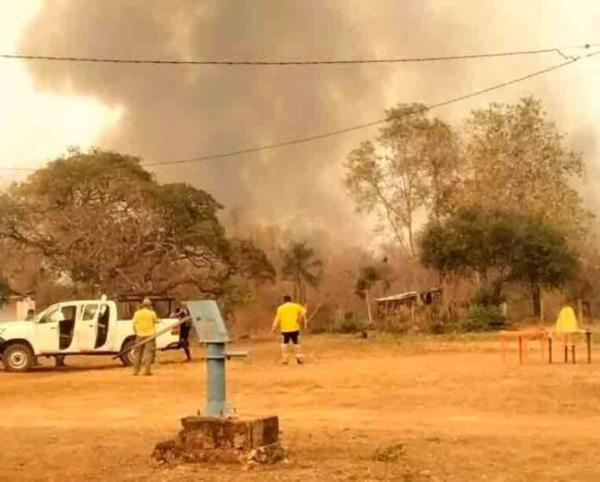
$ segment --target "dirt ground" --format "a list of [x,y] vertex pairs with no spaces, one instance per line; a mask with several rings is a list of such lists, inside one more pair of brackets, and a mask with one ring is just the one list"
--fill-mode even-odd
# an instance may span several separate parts
[[[204,362],[182,364],[180,352],[161,353],[154,377],[132,377],[131,372],[108,358],[72,357],[64,370],[47,366],[23,375],[0,372],[0,480],[150,480],[154,481],[219,480],[326,480],[571,481],[600,480],[597,449],[600,445],[600,359],[590,365],[541,364],[533,346],[529,365],[519,366],[515,352],[503,366],[498,345],[494,340],[393,339],[382,336],[367,340],[345,337],[317,336],[304,340],[309,359],[305,366],[278,366],[276,340],[248,341],[235,347],[251,349],[251,362],[233,361],[228,365],[228,397],[240,414],[279,415],[283,442],[290,456],[286,464],[248,470],[235,466],[181,466],[173,468],[152,466],[149,457],[156,443],[175,436],[182,416],[191,415],[204,404]],[[195,355],[204,353],[198,346]]]

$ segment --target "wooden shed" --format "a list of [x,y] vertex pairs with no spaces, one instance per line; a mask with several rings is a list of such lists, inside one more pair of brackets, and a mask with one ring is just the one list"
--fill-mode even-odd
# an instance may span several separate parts
[[414,326],[415,318],[415,313],[418,307],[426,307],[429,311],[433,312],[438,305],[441,299],[442,291],[439,287],[407,292],[375,299],[377,305],[376,312],[376,316],[378,320],[386,320],[394,322],[403,320],[410,321]]

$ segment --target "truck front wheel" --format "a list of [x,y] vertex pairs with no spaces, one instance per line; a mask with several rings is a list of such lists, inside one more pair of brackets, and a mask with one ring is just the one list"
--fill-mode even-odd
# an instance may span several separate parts
[[124,366],[133,366],[135,354],[135,350],[131,350],[131,347],[135,344],[136,340],[135,338],[130,338],[124,342],[121,351],[127,350],[127,352],[120,355],[120,359]]
[[14,372],[25,372],[30,369],[34,361],[34,355],[31,349],[27,344],[21,343],[14,343],[5,348],[2,357],[3,363],[7,371]]

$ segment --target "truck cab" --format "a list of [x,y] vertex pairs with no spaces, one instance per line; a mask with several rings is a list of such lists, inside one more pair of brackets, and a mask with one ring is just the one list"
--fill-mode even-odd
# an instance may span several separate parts
[[118,332],[116,306],[112,301],[89,300],[58,303],[51,306],[41,313],[35,319],[35,354],[74,353],[89,352],[106,350],[111,352]]

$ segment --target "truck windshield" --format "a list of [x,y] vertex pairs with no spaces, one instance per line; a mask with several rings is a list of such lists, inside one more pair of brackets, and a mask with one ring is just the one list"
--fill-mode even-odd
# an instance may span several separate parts
[[62,311],[60,310],[60,306],[54,305],[56,306],[52,306],[40,314],[38,318],[38,323],[42,324],[57,321],[63,319],[62,315]]

